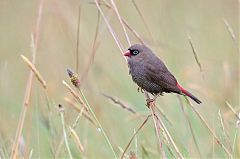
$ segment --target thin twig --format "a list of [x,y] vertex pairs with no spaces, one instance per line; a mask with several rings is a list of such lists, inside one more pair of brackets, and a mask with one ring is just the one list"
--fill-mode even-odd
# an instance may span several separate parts
[[121,159],[124,159],[122,158],[126,155],[125,154],[127,151],[130,145],[134,138],[137,134],[142,128],[146,123],[148,120],[152,115],[148,115],[147,117],[140,126],[137,130],[136,132],[135,130],[135,132],[128,143],[123,152],[121,156]]

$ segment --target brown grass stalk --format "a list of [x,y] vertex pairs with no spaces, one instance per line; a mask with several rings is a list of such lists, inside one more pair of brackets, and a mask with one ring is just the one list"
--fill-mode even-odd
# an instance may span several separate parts
[[154,108],[155,107],[156,107],[154,103],[150,103],[149,109],[151,110],[152,118],[153,116],[154,125],[158,141],[160,150],[162,155],[162,158],[165,159],[166,159],[166,155],[163,148],[162,142],[160,138],[160,129],[159,125],[160,126],[158,122]]
[[125,26],[126,24],[126,26],[132,33],[135,37],[141,44],[145,44],[144,41],[140,35],[131,27],[130,26],[126,20],[122,18],[122,20],[124,24]]
[[104,93],[102,93],[103,96],[111,100],[112,101],[114,101],[112,102],[118,105],[125,110],[126,110],[131,113],[136,114],[136,111],[135,110],[131,108],[122,101],[121,100],[111,96]]
[[[79,106],[71,100],[69,98],[65,97],[64,98],[64,99],[69,105],[70,106],[74,109],[79,113],[82,111],[82,108],[79,108]],[[83,116],[84,117],[97,128],[98,128],[96,123],[94,121],[89,115],[90,114],[85,111],[84,110],[82,114]]]
[[224,120],[222,116],[221,110],[219,108],[218,114],[221,127],[223,134],[223,139],[228,145],[231,152],[232,150],[232,149],[230,141],[229,136],[225,128],[224,124]]
[[222,142],[217,136],[214,131],[213,131],[205,120],[202,116],[190,102],[188,102],[193,111],[194,111],[201,121],[206,127],[212,135],[216,141],[220,146],[226,153],[231,159],[232,157],[232,156],[228,149],[226,148]]
[[79,4],[78,12],[78,16],[77,29],[77,33],[76,48],[76,72],[79,73],[79,50],[80,44],[79,40],[80,32],[80,25],[81,11],[81,7]]
[[72,135],[77,146],[81,153],[85,153],[83,152],[85,151],[83,146],[76,132],[73,128],[69,127],[69,129],[71,133],[71,135]]
[[[100,13],[104,20],[106,25],[107,25],[107,27],[113,38],[118,47],[122,54],[123,52],[122,46],[118,38],[112,28],[103,12],[99,5],[97,0],[94,0],[95,3]],[[125,59],[126,61],[126,58]]]
[[32,62],[30,62],[30,60],[23,55],[21,55],[21,57],[28,66],[32,71],[34,73],[38,80],[42,85],[45,90],[47,87],[47,85],[45,81],[38,70],[36,68]]
[[[54,156],[54,158],[58,158],[59,155],[61,151],[62,147],[64,143],[64,137],[63,135],[60,141],[56,150],[56,152]],[[85,108],[82,108],[79,113],[77,117],[71,127],[73,129],[75,129],[79,121],[81,116],[82,116],[84,109]],[[67,132],[67,137],[70,137],[71,133],[70,135],[70,131]]]
[[194,133],[191,122],[187,113],[184,108],[183,103],[179,95],[176,97],[178,97],[180,104],[182,110],[186,120],[189,126],[192,137],[196,148],[199,156],[201,159],[202,157],[198,144],[197,143],[197,141]]
[[[30,98],[33,79],[33,71],[31,70],[29,75],[28,78],[23,104],[22,110],[20,115],[18,125],[17,127],[15,139],[12,147],[11,156],[12,159],[16,159],[18,155],[19,144],[20,138],[22,134],[23,127],[25,120],[26,115],[29,105]],[[38,43],[39,35],[39,31],[42,14],[43,4],[43,0],[41,0],[39,4],[37,19],[37,21],[34,34],[36,36],[31,35],[32,39],[31,40],[32,53],[33,57],[32,59],[32,63],[35,64],[36,58],[36,47]]]
[[230,109],[233,113],[237,119],[238,120],[240,120],[240,118],[238,114],[234,109],[229,102],[226,101],[226,104]]
[[144,25],[152,40],[153,42],[154,40],[153,36],[146,22],[144,17],[136,3],[135,0],[132,0],[132,2],[140,17],[143,22]]
[[123,23],[122,19],[120,15],[116,5],[114,1],[115,0],[111,0],[111,3],[116,14],[121,25],[123,29],[124,33],[125,36],[129,46],[131,46],[131,43],[128,35],[124,24]]
[[97,24],[94,37],[92,48],[91,54],[88,62],[86,67],[83,72],[80,78],[80,83],[82,83],[84,79],[87,75],[89,71],[90,67],[92,64],[95,58],[95,56],[97,49],[100,44],[101,43],[97,41],[99,32],[100,16],[100,14],[98,10],[97,23]]
[[[131,27],[130,26],[126,20],[122,17],[121,18],[121,19],[124,24],[129,30],[129,31],[133,32],[132,33],[135,37],[140,43],[144,44],[144,41],[138,33]],[[103,5],[107,7],[109,9],[113,9],[112,6],[105,1],[102,1],[104,2],[100,4]]]
[[82,104],[82,106],[86,109],[84,110],[88,111],[88,109],[81,96],[79,95],[78,94],[75,90],[73,90],[63,79],[62,83],[69,91],[77,101],[81,104]]
[[223,20],[223,21],[227,29],[230,34],[232,39],[234,40],[232,41],[236,41],[236,37],[234,33],[232,28],[228,22],[224,17]]
[[195,60],[198,66],[199,66],[200,72],[202,72],[202,67],[199,59],[197,54],[196,50],[192,41],[192,39],[190,35],[188,35],[188,41],[191,47],[192,51],[194,55]]
[[168,139],[174,148],[179,158],[183,159],[184,158],[180,151],[179,150],[172,137],[168,131],[168,130],[165,125],[161,118],[158,116],[156,116],[158,121],[159,121],[160,125],[166,134],[166,135],[168,138]]
[[121,159],[124,159],[122,158],[126,155],[125,154],[127,151],[130,145],[135,137],[138,133],[143,127],[147,122],[151,116],[152,115],[148,115],[147,117],[140,126],[137,130],[136,132],[135,130],[135,132],[128,143],[123,152],[121,156]]

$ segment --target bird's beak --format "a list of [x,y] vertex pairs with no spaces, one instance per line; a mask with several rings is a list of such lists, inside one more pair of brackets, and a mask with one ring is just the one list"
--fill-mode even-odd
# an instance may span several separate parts
[[128,50],[122,55],[129,57],[131,56],[131,54],[129,50]]

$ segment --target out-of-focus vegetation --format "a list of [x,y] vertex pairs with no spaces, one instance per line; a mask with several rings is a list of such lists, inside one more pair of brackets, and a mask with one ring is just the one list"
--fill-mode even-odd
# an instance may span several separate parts
[[[239,127],[236,127],[237,118],[226,104],[229,103],[238,114],[239,110],[239,78],[238,23],[239,17],[237,0],[198,0],[192,1],[188,0],[180,1],[158,0],[147,1],[145,0],[125,1],[116,0],[115,2],[120,14],[165,63],[183,86],[204,102],[200,105],[193,104],[234,158],[239,157],[240,140],[238,135]],[[82,106],[72,96],[62,83],[62,79],[71,84],[66,69],[71,68],[78,72],[81,79],[91,57],[98,16],[98,9],[92,0],[49,1],[44,0],[38,33],[38,40],[36,52],[36,67],[48,85],[48,102],[45,91],[39,82],[34,76],[30,101],[25,120],[19,148],[20,155],[26,158],[32,153],[32,158],[53,158],[57,149],[61,150],[57,158],[70,158],[63,143],[62,149],[58,149],[63,135],[61,119],[58,108],[59,103],[63,104],[66,130],[74,123],[79,112],[72,108],[66,98],[70,100],[78,106]],[[93,62],[90,66],[88,74],[84,74],[81,84],[81,88],[107,135],[118,157],[122,154],[121,149],[125,148],[134,132],[142,123],[146,117],[134,115],[118,106],[101,94],[104,93],[117,98],[133,109],[139,114],[146,115],[152,114],[146,106],[144,94],[140,93],[128,74],[128,68],[101,15],[100,18],[97,46]],[[32,60],[31,34],[35,35],[40,1],[25,1],[1,0],[0,5],[0,141],[0,158],[10,158],[20,114],[23,106],[25,90],[28,82],[29,69],[21,58],[21,54]],[[223,149],[214,139],[212,135],[189,106],[185,99],[181,97],[188,120],[181,107],[180,102],[175,94],[166,94],[157,99],[157,106],[161,109],[171,122],[164,121],[179,150],[187,158],[225,158],[229,157]],[[85,150],[84,154],[80,152],[73,136],[68,138],[70,150],[74,158],[114,158],[113,154],[106,143],[101,131],[85,117],[81,116],[75,130]],[[160,154],[153,121],[149,120],[139,132],[127,152],[130,156],[130,151],[134,152],[138,158],[159,158]],[[103,5],[100,5],[119,39],[125,50],[129,47],[127,43],[119,21],[113,10]],[[80,15],[79,38],[79,66],[77,71],[76,64],[77,30],[79,14]],[[198,66],[188,39],[190,35],[202,69]],[[168,158],[172,158],[171,153],[163,143],[164,150]],[[139,41],[128,31],[132,44]],[[195,143],[189,125],[190,121],[195,139]],[[141,14],[139,14],[134,3],[136,4]]]

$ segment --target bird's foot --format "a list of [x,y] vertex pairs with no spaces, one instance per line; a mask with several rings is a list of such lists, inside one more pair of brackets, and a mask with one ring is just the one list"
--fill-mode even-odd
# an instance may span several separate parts
[[156,95],[151,99],[150,98],[146,99],[147,105],[148,109],[149,107],[149,106],[155,102],[157,97],[160,95],[163,95],[162,91],[161,93],[159,93]]
[[143,89],[141,87],[137,87],[139,88],[137,89],[139,93],[141,90],[141,93],[144,93]]
[[146,100],[147,104],[146,104],[148,108],[155,102],[156,98],[151,99],[149,98],[147,99]]

